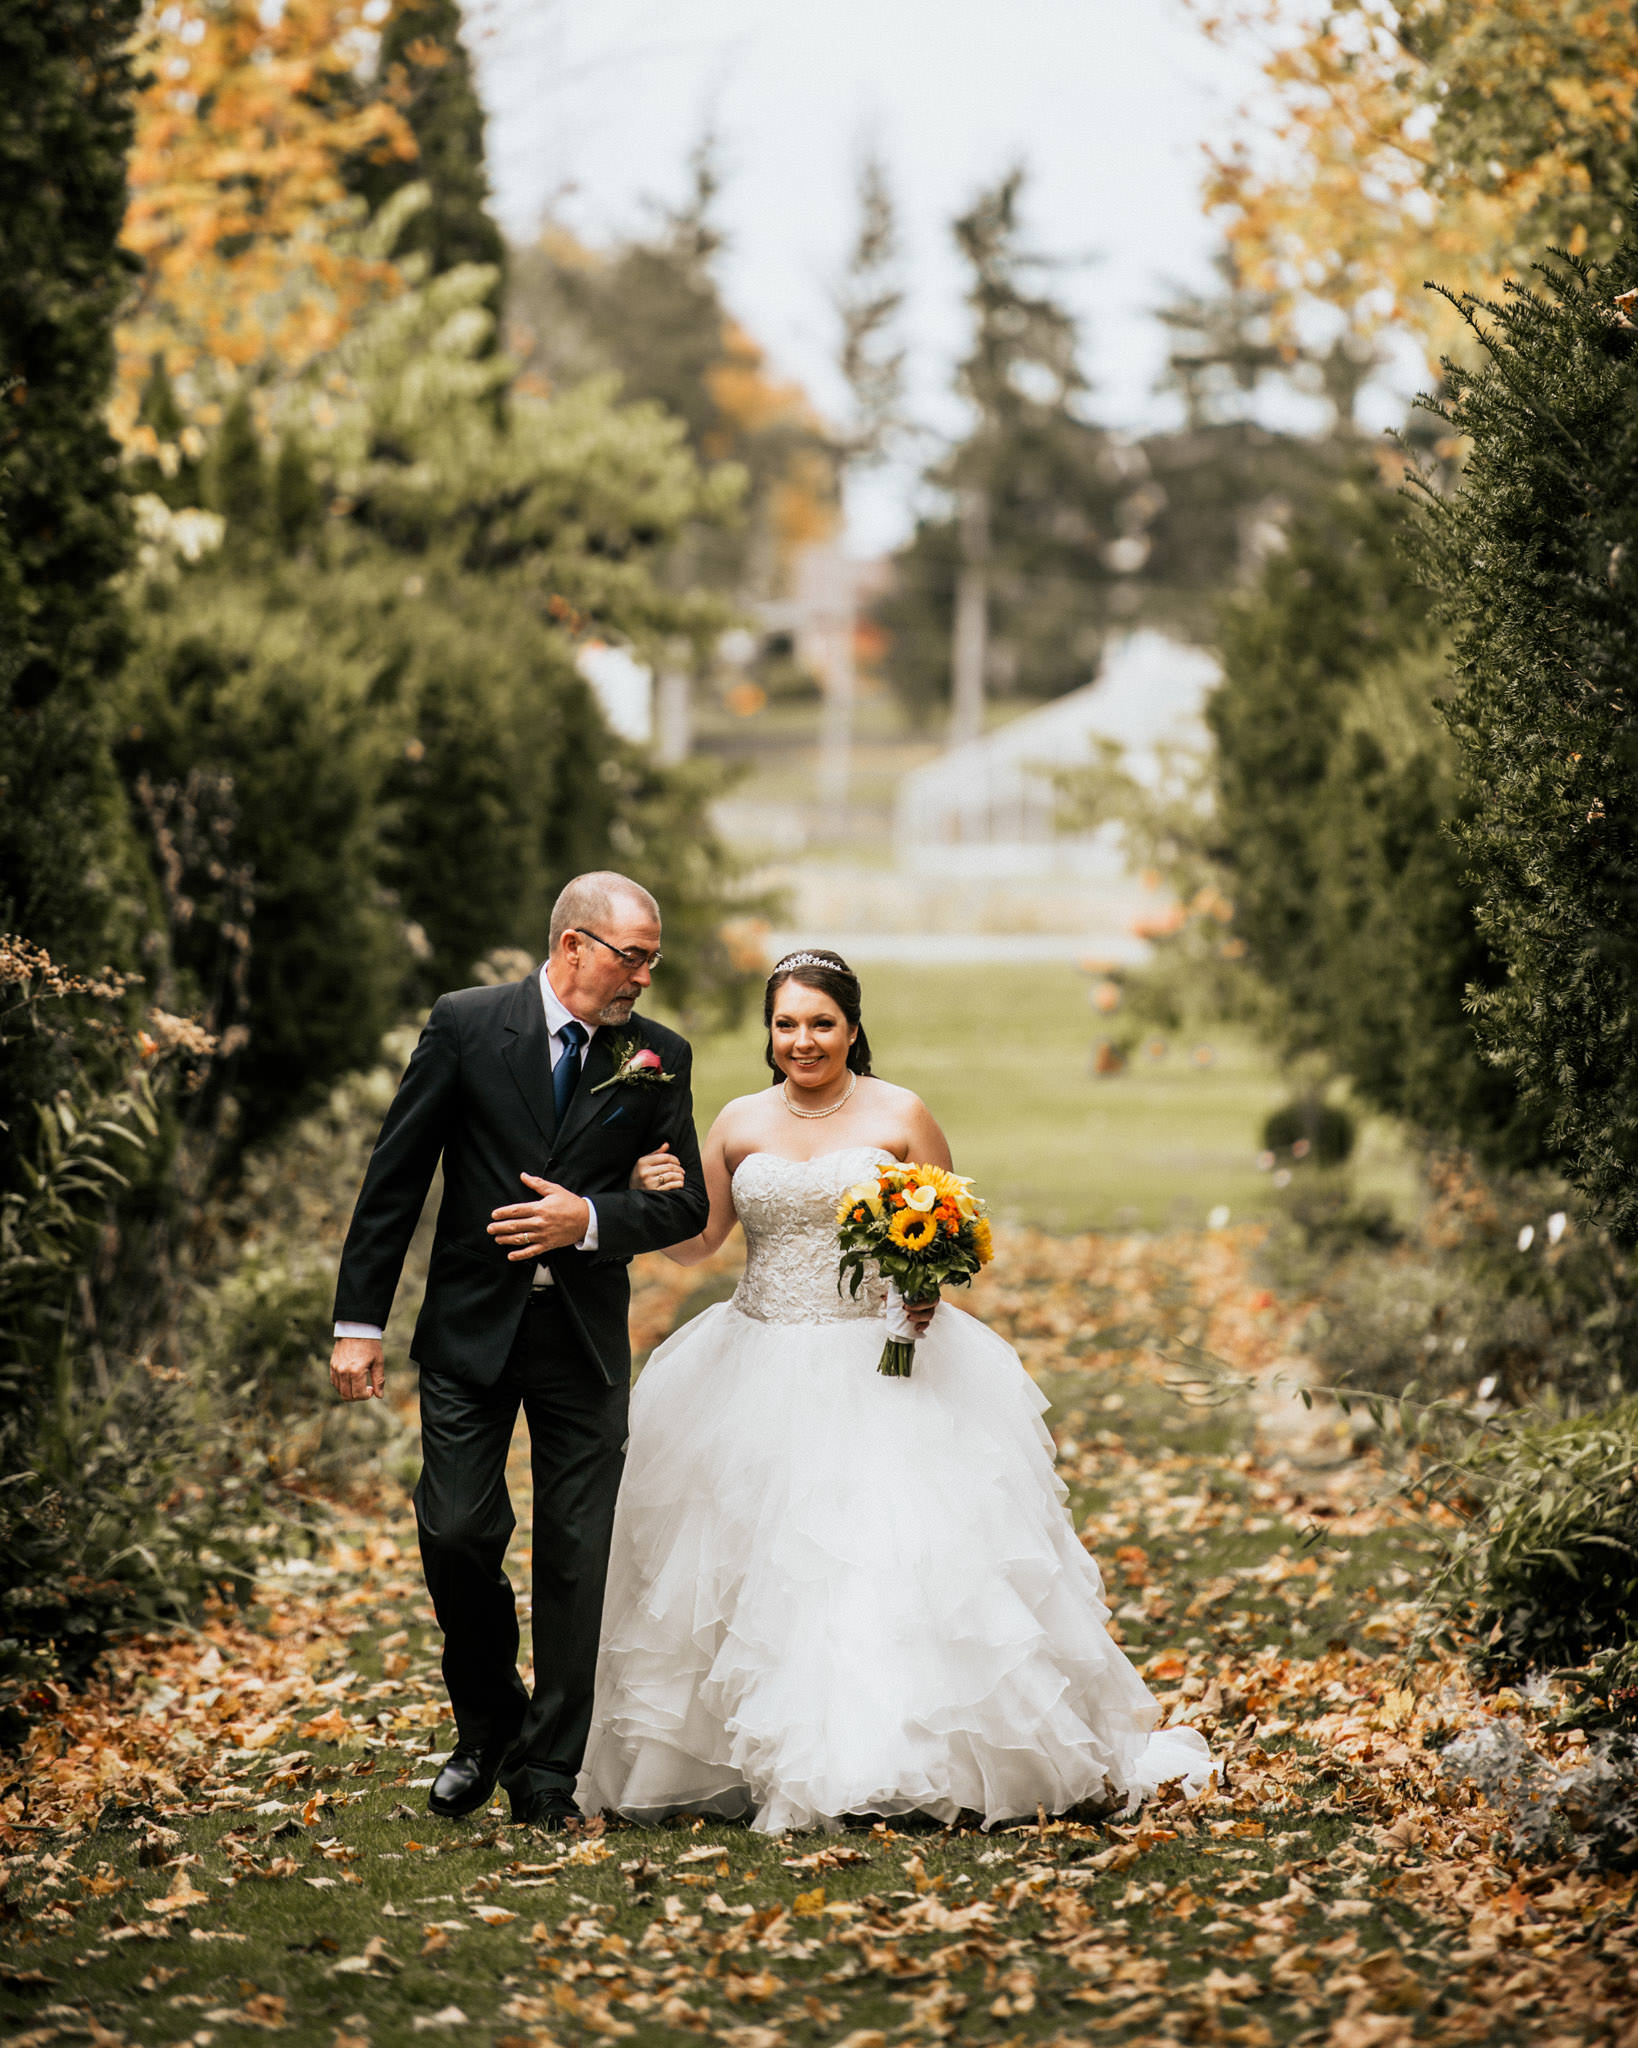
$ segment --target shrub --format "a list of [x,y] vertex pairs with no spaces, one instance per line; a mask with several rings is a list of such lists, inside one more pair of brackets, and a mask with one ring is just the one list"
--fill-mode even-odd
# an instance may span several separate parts
[[1471,1533],[1481,1573],[1473,1587],[1479,1627],[1486,1634],[1485,1665],[1498,1676],[1519,1676],[1534,1668],[1580,1665],[1596,1653],[1638,1642],[1638,1400],[1628,1400],[1598,1414],[1551,1426],[1517,1428],[1473,1453],[1465,1469],[1484,1495]]
[[1319,1300],[1305,1339],[1316,1362],[1338,1383],[1396,1397],[1413,1386],[1423,1395],[1508,1407],[1535,1405],[1571,1412],[1601,1404],[1638,1386],[1638,1298],[1630,1257],[1555,1182],[1540,1176],[1480,1179],[1461,1158],[1442,1158],[1429,1170],[1434,1201],[1412,1231],[1369,1230],[1322,1185],[1292,1204],[1303,1245],[1275,1246],[1271,1257],[1281,1285],[1313,1289]]
[[[728,514],[738,476],[700,468],[657,407],[616,405],[608,386],[493,404],[507,367],[482,353],[488,272],[469,265],[404,292],[351,333],[341,353],[345,392],[286,391],[279,459],[267,460],[248,404],[230,413],[195,479],[228,514],[142,501],[174,544],[156,552],[135,617],[136,645],[120,701],[119,767],[147,829],[155,882],[169,910],[169,971],[225,1039],[211,1106],[235,1146],[260,1145],[320,1102],[336,1079],[367,1064],[392,1020],[468,979],[474,957],[501,945],[543,950],[551,900],[574,871],[613,865],[656,889],[667,913],[662,998],[682,1007],[732,1006],[752,985],[719,936],[738,895],[736,863],[711,830],[707,807],[721,779],[709,763],[664,767],[611,731],[575,665],[578,646],[593,633],[654,652],[678,635],[709,641],[729,616],[720,602],[663,575],[663,552],[684,529]],[[278,478],[296,465],[327,512],[290,536],[292,492]],[[190,560],[176,528],[204,516],[221,544]]]
[[256,1459],[244,1457],[229,1415],[201,1397],[181,1368],[155,1357],[152,1346],[121,1346],[108,1304],[112,1207],[116,1196],[151,1178],[167,1147],[160,1098],[179,1061],[207,1057],[210,1043],[177,1019],[153,1012],[150,1030],[132,1042],[118,1022],[126,991],[118,979],[90,983],[66,976],[40,950],[0,941],[0,981],[8,1002],[0,1022],[0,1050],[26,1032],[51,1035],[70,1062],[75,1085],[34,1109],[32,1137],[18,1132],[20,1185],[0,1195],[0,1681],[0,1739],[18,1734],[20,1703],[47,1670],[81,1682],[111,1635],[188,1615],[212,1592],[249,1593],[254,1545],[248,1532],[268,1510]]
[[1475,977],[1475,1023],[1486,1056],[1545,1120],[1564,1171],[1624,1239],[1638,1238],[1638,844],[1638,733],[1630,700],[1638,569],[1638,333],[1612,302],[1638,278],[1638,240],[1631,231],[1605,267],[1565,257],[1530,290],[1512,285],[1505,305],[1458,301],[1486,360],[1475,370],[1447,363],[1449,403],[1432,407],[1453,434],[1471,437],[1471,453],[1455,494],[1431,502],[1426,563],[1454,627],[1458,680],[1449,713],[1474,803],[1457,825],[1464,861],[1477,883],[1480,930],[1505,974]]
[[[215,1269],[182,1314],[179,1342],[199,1383],[217,1388],[244,1441],[289,1485],[316,1483],[330,1491],[376,1486],[384,1472],[396,1475],[414,1458],[414,1430],[402,1420],[397,1358],[392,1360],[387,1403],[338,1404],[328,1379],[335,1263],[372,1144],[417,1035],[414,1025],[390,1032],[380,1049],[381,1063],[342,1078],[322,1106],[246,1157],[233,1195],[220,1209]],[[430,1216],[410,1248],[392,1326],[394,1353],[412,1325],[414,1299],[424,1284],[430,1237]]]
[[0,12],[0,76],[5,77],[8,117],[0,126],[0,514],[5,540],[0,609],[0,929],[26,929],[64,954],[88,956],[102,945],[103,891],[98,874],[118,818],[100,702],[122,659],[122,624],[113,580],[127,564],[130,526],[104,411],[114,371],[113,324],[130,286],[133,261],[118,246],[126,204],[125,157],[132,131],[132,59],[138,0],[41,0]]
[[1475,927],[1473,895],[1447,824],[1468,801],[1459,784],[1457,751],[1435,708],[1446,671],[1442,638],[1403,545],[1407,508],[1369,474],[1343,481],[1319,507],[1292,523],[1288,544],[1225,609],[1219,639],[1224,676],[1206,711],[1215,742],[1213,821],[1223,894],[1233,899],[1233,937],[1274,998],[1268,1021],[1287,1054],[1317,1056],[1371,1106],[1514,1167],[1540,1161],[1539,1133],[1520,1115],[1513,1085],[1480,1057],[1466,1009],[1469,986],[1492,987],[1501,973]]
[[1265,1121],[1262,1133],[1262,1148],[1277,1159],[1287,1159],[1297,1163],[1312,1162],[1313,1167],[1333,1167],[1343,1164],[1351,1155],[1355,1140],[1355,1123],[1345,1109],[1307,1095],[1278,1108]]

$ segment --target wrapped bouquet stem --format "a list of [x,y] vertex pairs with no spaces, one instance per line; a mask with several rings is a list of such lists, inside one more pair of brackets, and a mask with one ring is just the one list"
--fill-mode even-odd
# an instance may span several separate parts
[[991,1232],[982,1201],[972,1193],[972,1180],[936,1167],[890,1162],[847,1190],[837,1213],[840,1254],[839,1286],[845,1277],[855,1297],[870,1265],[874,1265],[888,1281],[887,1340],[878,1370],[887,1377],[907,1377],[912,1373],[916,1334],[907,1309],[937,1300],[942,1286],[969,1284],[973,1274],[994,1257]]
[[908,1297],[890,1280],[885,1315],[888,1338],[878,1369],[883,1375],[891,1377],[909,1377],[912,1371],[915,1347],[919,1334],[908,1312],[911,1306],[920,1305],[923,1300],[937,1300],[937,1290],[927,1297]]

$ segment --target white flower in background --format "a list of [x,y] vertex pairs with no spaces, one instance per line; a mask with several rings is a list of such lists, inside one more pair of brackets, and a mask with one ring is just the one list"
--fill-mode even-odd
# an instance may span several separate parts
[[1517,1247],[1520,1252],[1528,1251],[1534,1242],[1535,1234],[1534,1226],[1527,1224],[1521,1228],[1517,1241]]
[[131,501],[138,538],[138,562],[144,573],[165,574],[179,559],[193,565],[222,546],[227,522],[219,514],[193,506],[175,511],[154,493],[140,493]]
[[1557,1245],[1567,1229],[1568,1218],[1565,1212],[1556,1212],[1547,1218],[1547,1235],[1549,1244]]
[[188,563],[194,563],[221,546],[225,532],[225,521],[220,515],[200,508],[185,508],[172,516],[171,536],[178,551]]

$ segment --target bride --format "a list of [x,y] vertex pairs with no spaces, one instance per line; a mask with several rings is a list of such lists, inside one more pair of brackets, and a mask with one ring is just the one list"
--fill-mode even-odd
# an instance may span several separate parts
[[[634,1389],[627,1463],[615,1520],[590,1741],[576,1795],[583,1813],[611,1810],[645,1822],[679,1811],[749,1818],[761,1832],[836,1826],[847,1816],[922,1813],[949,1824],[966,1811],[993,1823],[1090,1802],[1136,1802],[1171,1778],[1203,1790],[1213,1768],[1203,1738],[1191,1728],[1156,1732],[1159,1706],[1108,1633],[1099,1572],[1075,1536],[1040,1415],[1046,1404],[1008,1344],[947,1301],[912,1313],[923,1332],[910,1379],[881,1377],[885,1283],[839,1292],[835,1211],[845,1189],[886,1158],[950,1166],[945,1136],[917,1095],[872,1076],[857,979],[836,954],[813,950],[782,959],[766,985],[767,1058],[778,1084],[729,1103],[710,1130],[703,1157],[712,1206],[705,1231],[665,1253],[686,1267],[717,1251],[738,1219],[748,1241],[746,1271],[731,1301],[708,1308],[657,1348]],[[667,1186],[681,1171],[665,1152],[639,1162],[642,1185]]]

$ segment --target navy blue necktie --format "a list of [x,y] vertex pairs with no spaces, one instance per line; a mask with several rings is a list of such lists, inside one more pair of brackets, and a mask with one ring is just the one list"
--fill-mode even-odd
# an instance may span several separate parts
[[563,1122],[580,1074],[580,1048],[588,1035],[581,1023],[571,1020],[562,1025],[559,1035],[564,1047],[552,1075],[556,1119],[559,1127]]

